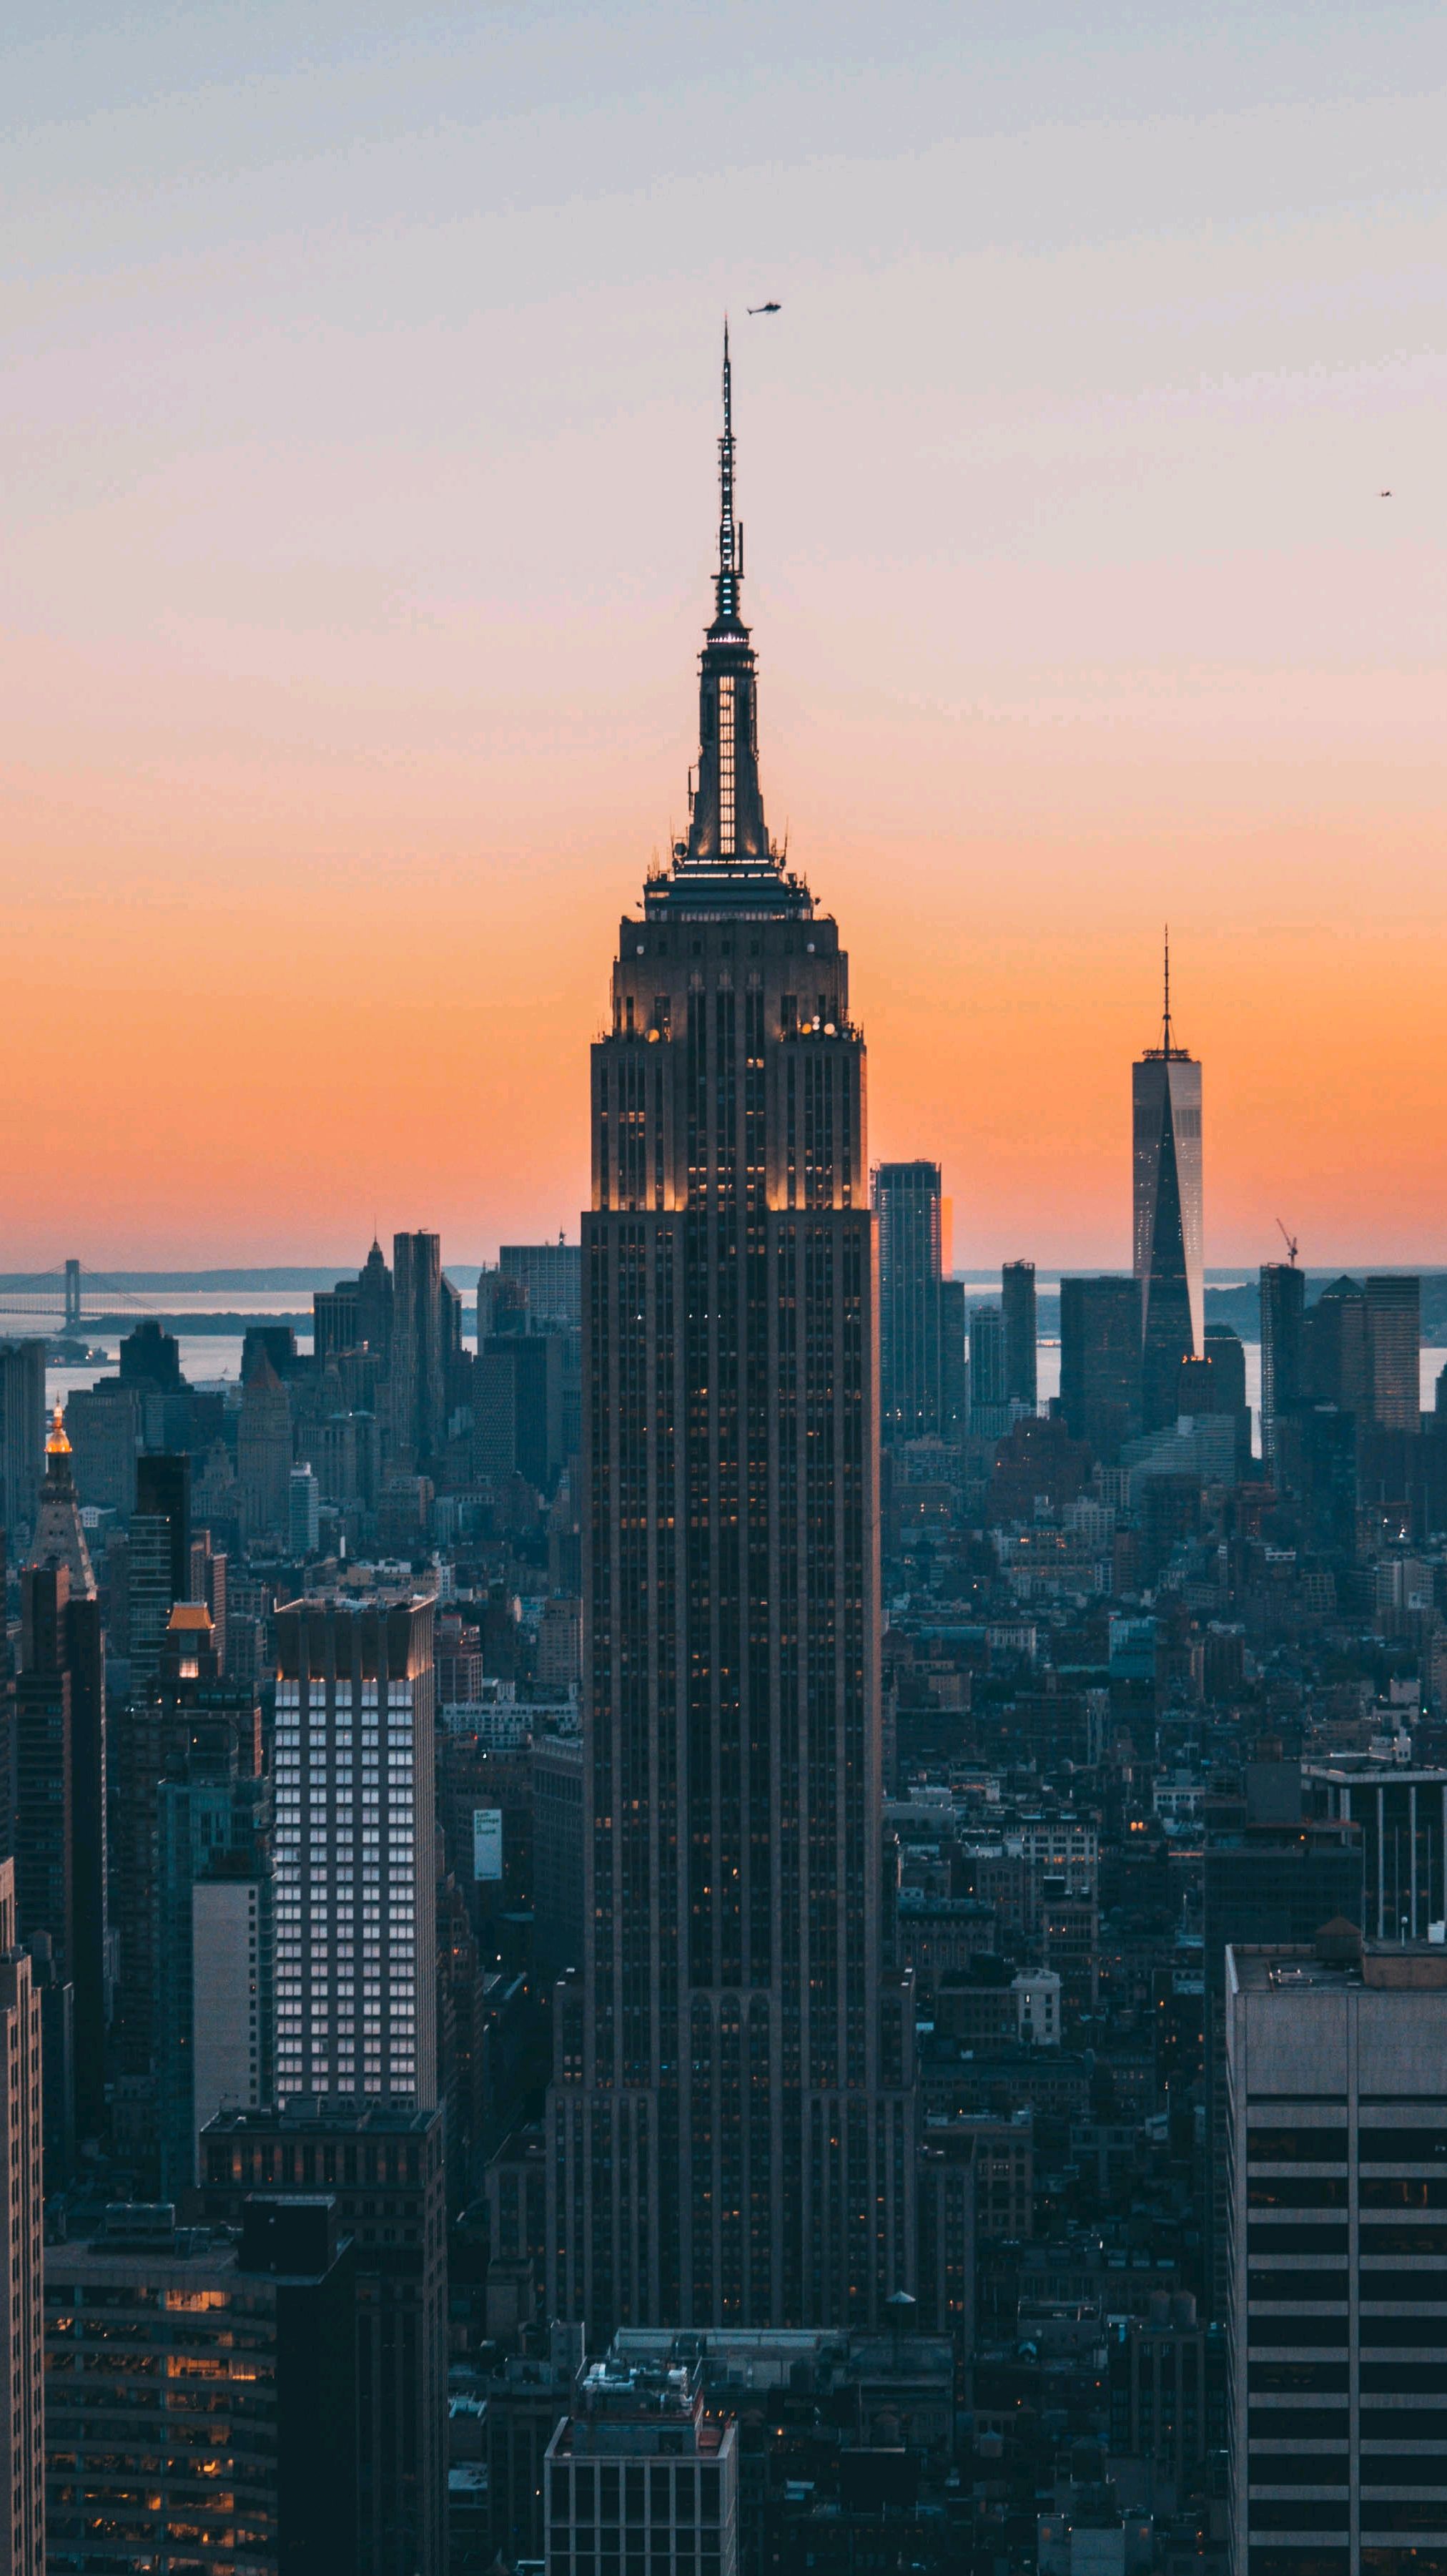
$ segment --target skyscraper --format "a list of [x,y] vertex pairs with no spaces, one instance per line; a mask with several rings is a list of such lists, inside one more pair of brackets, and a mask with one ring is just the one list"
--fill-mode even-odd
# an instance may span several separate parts
[[244,1386],[237,1436],[237,1469],[243,1529],[250,1536],[278,1537],[286,1530],[293,1449],[291,1405],[287,1390],[263,1348]]
[[9,1533],[13,1546],[33,1525],[42,1466],[45,1431],[45,1343],[37,1338],[0,1342],[0,1527]]
[[1269,1471],[1278,1471],[1277,1425],[1281,1415],[1291,1410],[1303,1397],[1304,1274],[1292,1263],[1272,1262],[1261,1266],[1260,1276],[1262,1457]]
[[275,1756],[277,2100],[301,2093],[357,2094],[383,2102],[430,2108],[436,2100],[435,1876],[433,1865],[433,1605],[431,1599],[377,1596],[366,1600],[300,1600],[278,1610]]
[[1139,1431],[1141,1375],[1141,1288],[1135,1277],[1108,1274],[1092,1278],[1063,1278],[1061,1285],[1061,1411],[1073,1436],[1089,1441],[1099,1457],[1109,1463],[1118,1455],[1121,1443]]
[[83,2136],[98,2134],[104,2114],[103,2070],[108,1922],[106,1833],[107,1775],[105,1664],[99,1600],[70,1472],[70,1450],[57,1409],[37,1517],[32,1566],[21,1575],[21,1672],[16,1684],[17,1865],[20,1874],[19,1919],[23,1938],[40,1929],[52,1935],[59,1969],[73,1986],[76,2117]]
[[[154,1679],[143,1695],[133,1694],[110,1740],[113,1793],[109,1901],[115,1939],[120,2004],[113,2050],[116,2075],[115,2116],[131,2150],[152,2158],[157,2148],[156,2084],[166,2045],[194,2046],[184,2033],[163,2041],[162,2020],[176,1998],[171,1974],[189,1974],[188,1961],[174,1953],[174,1926],[163,1887],[163,1784],[190,1779],[195,1756],[206,1746],[234,1749],[236,1775],[259,1784],[262,1766],[261,1707],[249,1690],[222,1682],[216,1663],[214,1625],[204,1605],[180,1603],[171,1608]],[[239,2045],[249,2037],[249,2018],[232,2036]],[[238,1878],[252,1857],[236,1862]]]
[[1374,1274],[1366,1277],[1365,1295],[1371,1419],[1380,1428],[1416,1432],[1420,1426],[1420,1403],[1421,1278],[1402,1274]]
[[1231,2566],[1352,2576],[1405,2576],[1440,2563],[1447,2546],[1441,2414],[1447,2329],[1447,2209],[1443,2209],[1442,2144],[1447,2132],[1447,1954],[1440,1944],[1365,1944],[1350,1925],[1328,1924],[1310,1945],[1232,1948],[1226,1961],[1231,2203]]
[[394,1289],[391,1352],[393,1462],[416,1467],[427,1464],[443,1438],[445,1397],[440,1239],[435,1233],[398,1233],[394,1238]]
[[984,1303],[969,1310],[969,1367],[970,1429],[978,1436],[997,1439],[1006,1433],[1011,1417],[1006,1392],[1007,1379],[1005,1325],[1000,1306]]
[[1169,987],[1169,950],[1167,944],[1161,1045],[1146,1051],[1133,1067],[1134,1272],[1141,1286],[1143,1422],[1147,1431],[1161,1427],[1175,1419],[1181,1360],[1203,1353],[1204,1305],[1202,1214],[1201,1066],[1173,1039]]
[[935,1434],[941,1429],[941,1290],[943,1247],[943,1209],[940,1166],[926,1161],[882,1164],[873,1175],[874,1204],[878,1221],[881,1415],[882,1435],[887,1442]]
[[716,612],[701,655],[699,768],[687,835],[621,928],[609,1033],[592,1050],[593,1211],[584,1219],[585,1959],[582,1978],[559,1986],[549,2118],[549,2313],[585,2321],[597,2339],[624,2322],[798,2324],[875,2318],[913,2272],[913,1995],[908,1981],[880,1987],[881,1789],[876,1326],[860,1035],[849,1019],[847,964],[835,927],[767,838],[758,779],[754,652],[741,617],[727,342]]
[[3,2214],[5,2261],[0,2267],[0,2510],[4,2515],[0,2561],[11,2576],[42,2576],[45,2560],[44,2500],[41,2011],[31,1978],[31,1960],[17,1944],[13,1861],[0,1857],[0,2210]]
[[1004,1264],[1002,1275],[1002,1310],[1004,1325],[1005,1400],[1024,1405],[1034,1412],[1038,1401],[1038,1366],[1035,1264],[1024,1260]]

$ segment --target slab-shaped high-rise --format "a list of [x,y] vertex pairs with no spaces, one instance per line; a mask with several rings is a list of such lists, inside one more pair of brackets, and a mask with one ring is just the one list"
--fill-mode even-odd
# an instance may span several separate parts
[[583,1219],[586,1937],[583,1977],[559,1988],[549,2126],[549,2309],[602,2336],[621,2323],[792,2325],[873,2319],[913,2278],[913,2004],[910,1983],[882,1978],[876,1270],[864,1118],[864,1057],[836,928],[767,838],[758,779],[754,652],[741,621],[727,342],[717,609],[701,655],[700,758],[687,835],[621,928],[609,1033],[592,1050],[593,1211]]
[[1134,1270],[1142,1291],[1142,1413],[1147,1431],[1169,1424],[1178,1414],[1181,1361],[1204,1353],[1204,1306],[1201,1125],[1202,1071],[1200,1064],[1174,1042],[1170,1008],[1169,951],[1167,947],[1161,1046],[1146,1050],[1133,1066],[1133,1172]]

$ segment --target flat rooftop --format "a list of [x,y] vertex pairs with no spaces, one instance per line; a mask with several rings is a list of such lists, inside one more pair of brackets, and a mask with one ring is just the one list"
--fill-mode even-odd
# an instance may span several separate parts
[[1447,1992],[1447,1942],[1366,1943],[1353,1955],[1333,1945],[1329,1956],[1305,1945],[1229,1945],[1238,1991],[1254,1992],[1358,1989],[1405,1992]]

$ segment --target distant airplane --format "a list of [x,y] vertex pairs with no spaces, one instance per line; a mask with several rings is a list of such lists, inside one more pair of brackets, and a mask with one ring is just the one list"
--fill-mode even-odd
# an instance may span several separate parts
[[1379,491],[1379,497],[1386,498],[1394,496],[1389,488],[1388,490]]
[[779,301],[769,301],[756,308],[746,308],[750,314],[770,314],[777,313],[781,308]]

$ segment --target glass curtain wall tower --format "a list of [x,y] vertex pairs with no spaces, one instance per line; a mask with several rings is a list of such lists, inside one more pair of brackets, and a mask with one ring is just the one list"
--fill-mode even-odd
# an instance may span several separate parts
[[1204,1353],[1204,1306],[1201,1131],[1202,1073],[1200,1064],[1174,1042],[1170,1010],[1169,947],[1166,943],[1162,1044],[1145,1052],[1133,1067],[1134,1271],[1142,1293],[1142,1425],[1148,1431],[1168,1425],[1178,1414],[1181,1362]]
[[876,1270],[864,1122],[864,1057],[836,928],[767,838],[758,778],[754,654],[742,619],[726,337],[717,610],[701,655],[699,766],[687,833],[621,929],[609,1033],[592,1050],[593,1211],[584,1218],[585,1955],[582,1976],[559,1985],[548,2123],[549,2314],[584,2321],[596,2342],[624,2323],[799,2325],[876,2321],[913,2279],[913,1999],[909,1980],[882,1981]]

